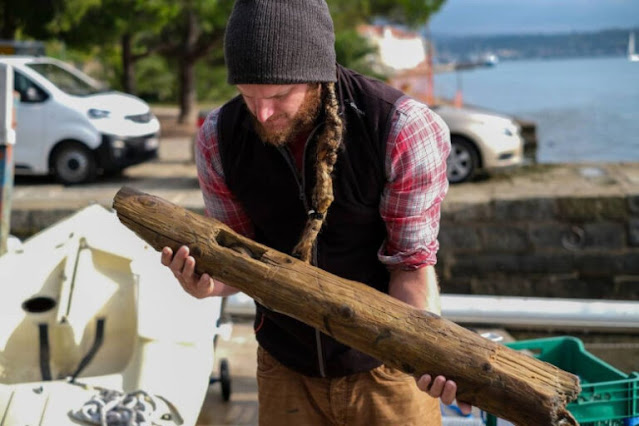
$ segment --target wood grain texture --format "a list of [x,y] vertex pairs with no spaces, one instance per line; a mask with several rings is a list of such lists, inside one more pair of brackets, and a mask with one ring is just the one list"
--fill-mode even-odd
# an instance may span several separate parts
[[488,340],[435,314],[420,310],[360,283],[341,278],[239,235],[220,222],[194,213],[160,198],[124,187],[116,194],[113,206],[120,220],[157,250],[167,246],[175,250],[186,244],[196,261],[198,273],[206,272],[215,278],[239,289],[270,309],[291,316],[333,337],[339,341],[379,359],[386,364],[416,376],[424,374],[442,375],[458,383],[458,398],[518,425],[531,426],[578,424],[566,409],[566,404],[577,397],[580,391],[579,378],[556,367]]

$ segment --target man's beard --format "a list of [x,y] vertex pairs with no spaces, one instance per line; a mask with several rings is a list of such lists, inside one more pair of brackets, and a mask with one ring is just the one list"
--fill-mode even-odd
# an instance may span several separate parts
[[[286,127],[279,130],[269,130],[251,114],[253,121],[255,131],[263,142],[279,147],[283,146],[293,140],[299,135],[311,131],[319,115],[322,101],[322,92],[321,88],[311,86],[307,92],[298,112],[294,115]],[[273,119],[277,120],[282,115],[270,117],[269,120]]]

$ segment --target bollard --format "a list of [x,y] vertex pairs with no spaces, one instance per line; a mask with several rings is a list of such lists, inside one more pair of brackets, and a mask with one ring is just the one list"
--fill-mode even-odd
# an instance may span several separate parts
[[16,140],[15,129],[15,118],[16,100],[13,88],[13,71],[11,67],[0,63],[0,255],[4,254],[7,250],[7,242],[10,229],[10,223],[11,201],[13,185],[14,164],[13,159],[13,146]]

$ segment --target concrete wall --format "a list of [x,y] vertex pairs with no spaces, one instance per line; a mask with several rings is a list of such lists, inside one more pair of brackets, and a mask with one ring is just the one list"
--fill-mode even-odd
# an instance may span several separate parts
[[610,196],[552,196],[532,198],[494,198],[486,202],[444,201],[440,235],[440,249],[437,267],[443,292],[450,293],[515,295],[526,296],[623,299],[639,300],[639,195],[614,195]]

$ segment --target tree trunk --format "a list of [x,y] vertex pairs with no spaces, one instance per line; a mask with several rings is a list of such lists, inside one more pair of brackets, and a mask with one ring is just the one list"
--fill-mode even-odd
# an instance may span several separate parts
[[195,52],[198,37],[197,20],[194,10],[186,10],[186,19],[187,23],[184,44],[179,60],[179,93],[180,113],[178,119],[178,123],[183,124],[195,124],[196,105],[195,68],[196,59]]
[[196,106],[196,99],[197,101],[195,82],[195,63],[188,58],[181,58],[179,75],[180,79],[180,89],[179,93],[180,99],[180,113],[178,119],[178,123],[183,124],[195,124]]
[[0,15],[2,19],[2,25],[0,29],[0,39],[9,40],[13,40],[17,29],[17,24],[14,16],[11,10],[11,5],[7,2],[2,2],[5,4],[0,4]]
[[132,51],[132,37],[131,33],[126,33],[121,37],[122,57],[122,64],[123,66],[121,83],[124,91],[131,94],[136,94],[136,88],[134,64],[135,64]]
[[424,374],[442,375],[457,382],[459,398],[518,425],[533,426],[578,424],[564,406],[579,395],[580,388],[578,378],[551,365],[488,340],[435,314],[419,310],[363,284],[338,277],[234,233],[230,228],[218,221],[198,215],[159,198],[123,187],[116,195],[113,206],[123,224],[133,230],[157,250],[169,245],[174,251],[186,244],[196,261],[198,274],[206,272],[217,279],[241,290],[268,308],[300,320],[344,343],[407,373],[417,376]]

